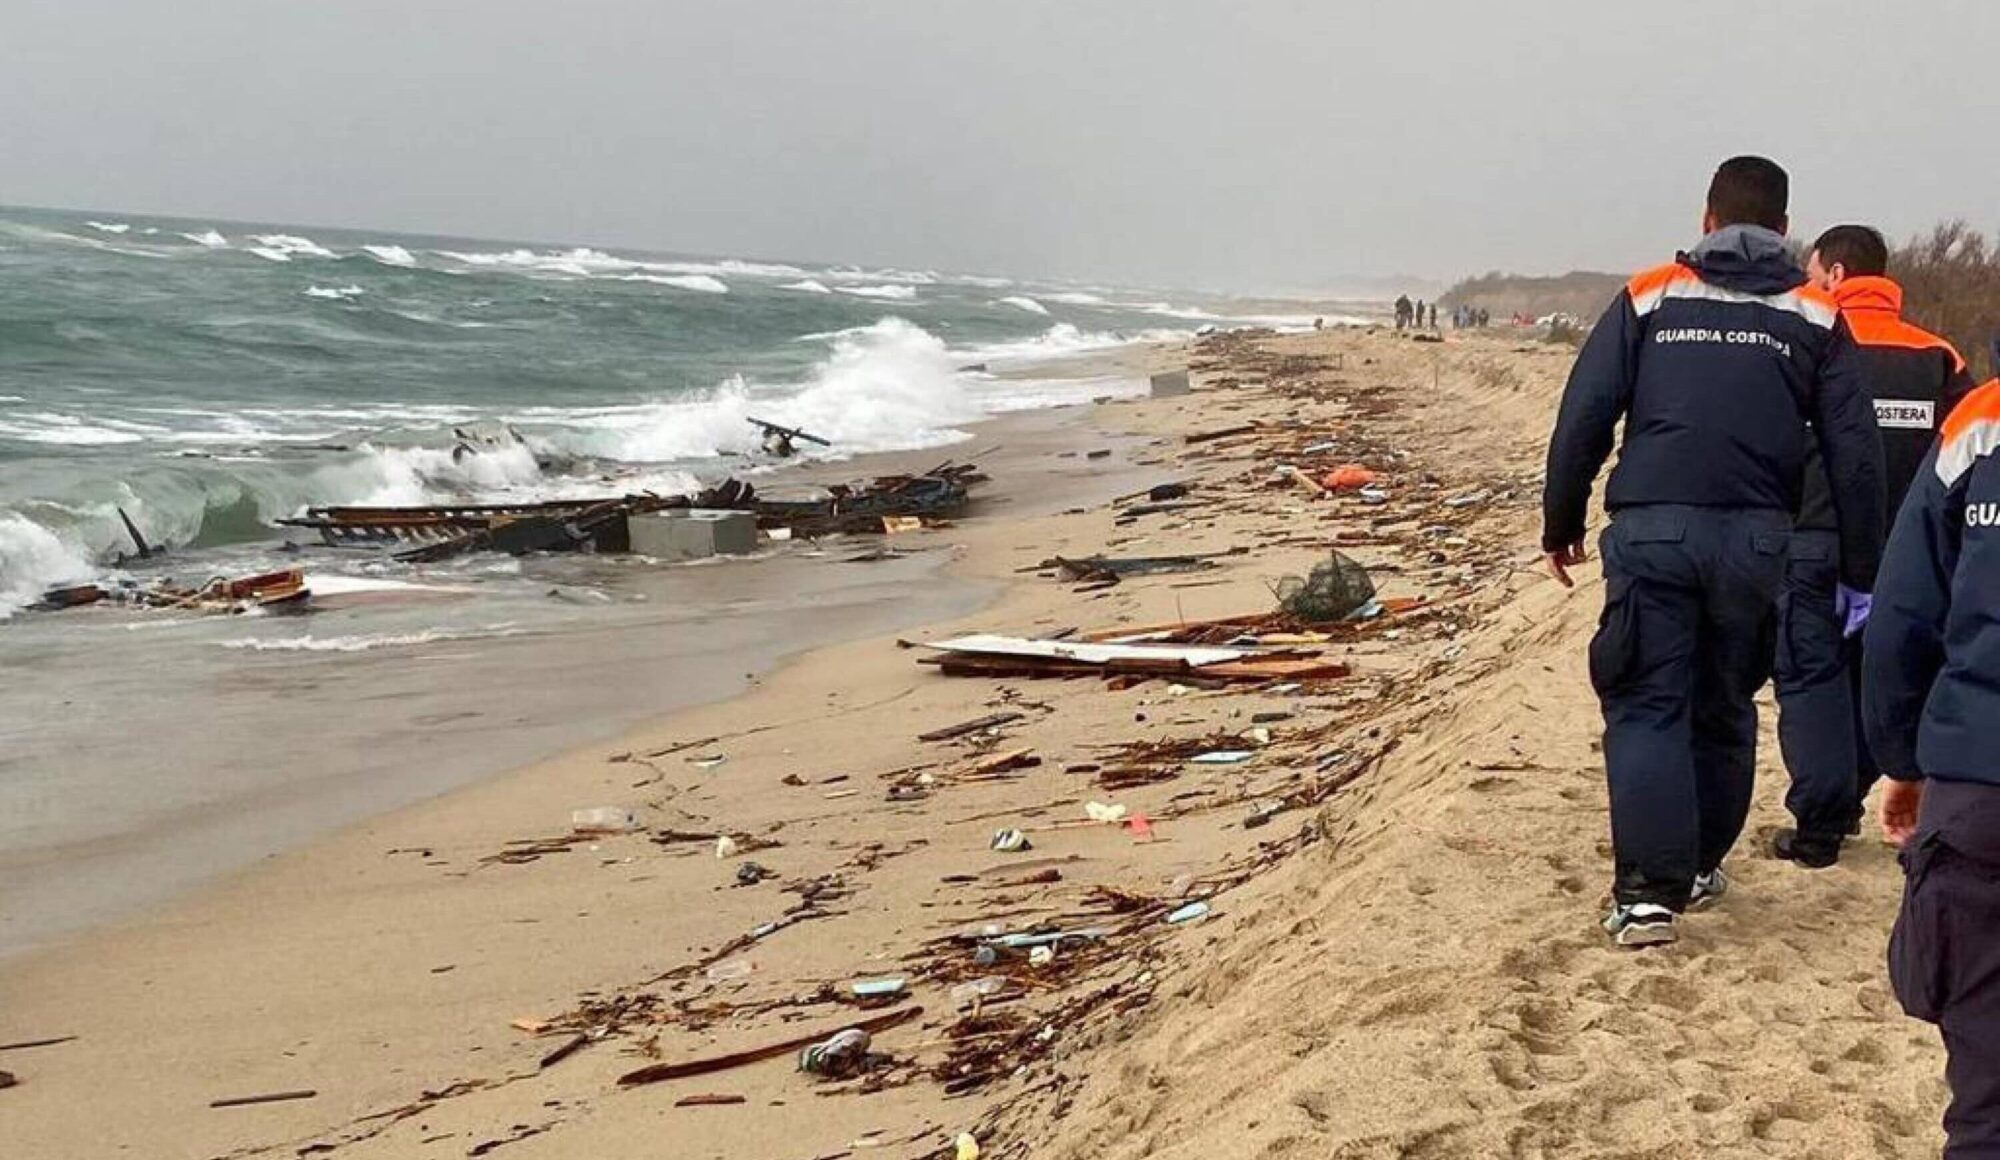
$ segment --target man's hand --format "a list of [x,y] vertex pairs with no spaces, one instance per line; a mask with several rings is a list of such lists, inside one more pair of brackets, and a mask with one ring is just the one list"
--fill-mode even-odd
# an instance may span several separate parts
[[1881,825],[1886,839],[1899,847],[1905,845],[1916,831],[1924,789],[1923,781],[1904,781],[1885,778],[1882,783]]
[[1545,559],[1552,575],[1564,588],[1573,588],[1575,583],[1567,569],[1586,563],[1587,556],[1583,542],[1579,541],[1555,551],[1545,553]]

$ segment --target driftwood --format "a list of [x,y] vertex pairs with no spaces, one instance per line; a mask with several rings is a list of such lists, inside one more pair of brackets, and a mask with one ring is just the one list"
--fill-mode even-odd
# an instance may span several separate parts
[[315,1098],[318,1093],[313,1089],[293,1090],[236,1097],[228,1097],[211,1101],[208,1107],[213,1108],[226,1108],[257,1105]]
[[823,1041],[838,1031],[853,1027],[874,1035],[908,1022],[924,1014],[922,1007],[909,1007],[833,1029],[732,1053],[676,1063],[655,1064],[624,1074],[617,1082],[622,1086],[635,1086],[718,1072],[783,1056]]
[[1023,719],[1023,714],[1011,712],[993,714],[919,735],[918,740],[924,742],[946,741],[1018,721]]

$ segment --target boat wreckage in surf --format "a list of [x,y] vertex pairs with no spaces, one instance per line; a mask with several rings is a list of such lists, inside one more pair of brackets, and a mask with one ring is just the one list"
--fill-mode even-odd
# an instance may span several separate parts
[[518,555],[543,552],[621,553],[632,550],[628,519],[665,512],[703,510],[754,512],[760,529],[810,538],[840,533],[881,533],[948,520],[965,510],[973,487],[987,480],[973,465],[948,462],[921,474],[885,476],[858,483],[829,486],[821,497],[791,500],[763,498],[749,483],[733,479],[693,495],[663,496],[651,493],[524,504],[470,504],[411,507],[316,507],[297,517],[278,521],[283,526],[317,532],[326,546],[387,549],[401,562],[432,563],[482,550]]

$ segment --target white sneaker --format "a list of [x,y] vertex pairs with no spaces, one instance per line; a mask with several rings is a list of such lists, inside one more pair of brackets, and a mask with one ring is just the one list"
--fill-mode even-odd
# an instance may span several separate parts
[[1719,902],[1729,889],[1730,881],[1721,867],[1707,873],[1697,875],[1691,888],[1687,909],[1691,911],[1704,910]]
[[1667,907],[1648,903],[1636,903],[1615,906],[1602,925],[1618,946],[1635,947],[1670,944],[1677,941],[1677,916]]

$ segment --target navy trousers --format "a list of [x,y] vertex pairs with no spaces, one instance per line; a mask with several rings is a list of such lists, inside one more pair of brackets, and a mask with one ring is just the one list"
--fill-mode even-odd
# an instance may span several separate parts
[[1683,910],[1696,875],[1714,870],[1737,840],[1747,819],[1754,782],[1757,717],[1752,698],[1770,675],[1777,595],[1783,579],[1790,529],[1789,512],[1650,505],[1618,509],[1600,541],[1608,593],[1600,627],[1590,647],[1590,673],[1602,707],[1615,865],[1614,894],[1620,904],[1646,902]]
[[1862,813],[1862,804],[1878,776],[1862,734],[1859,710],[1860,638],[1845,639],[1842,618],[1837,614],[1838,540],[1836,533],[1816,530],[1793,533],[1784,585],[1778,605],[1778,641],[1774,672],[1779,710],[1779,739],[1792,784],[1785,801],[1801,835],[1839,843]]
[[2000,813],[2000,786],[1930,782],[1919,829],[1901,855],[1906,875],[1903,902],[1890,942],[1890,974],[1896,995],[1908,1014],[1939,1025],[1947,1052],[1946,1076],[1952,1096],[1944,1118],[1947,1160],[2000,1160],[2000,936]]

